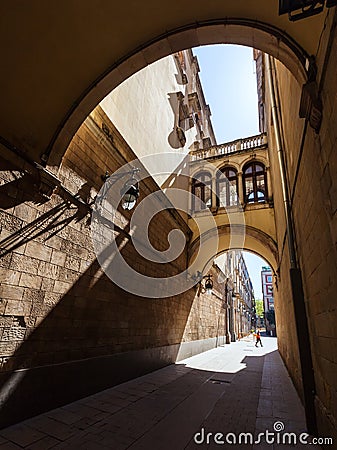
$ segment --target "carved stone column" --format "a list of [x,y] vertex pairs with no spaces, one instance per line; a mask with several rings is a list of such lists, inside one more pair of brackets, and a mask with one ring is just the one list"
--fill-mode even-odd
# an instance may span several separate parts
[[238,182],[238,193],[239,201],[241,205],[244,205],[244,193],[243,178],[243,174],[242,172],[238,172],[237,174]]
[[217,186],[216,177],[213,173],[212,175],[212,182],[211,187],[212,191],[211,196],[212,194],[212,210],[216,210],[217,208]]

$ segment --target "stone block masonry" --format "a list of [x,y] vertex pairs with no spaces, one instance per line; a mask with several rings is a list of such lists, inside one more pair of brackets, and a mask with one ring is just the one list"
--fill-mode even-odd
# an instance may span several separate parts
[[[284,132],[284,148],[290,185],[298,263],[302,271],[306,313],[308,324],[315,382],[315,403],[319,434],[333,437],[337,442],[337,417],[336,413],[337,371],[336,300],[337,242],[336,196],[337,186],[336,172],[337,168],[336,146],[337,142],[336,116],[337,108],[336,85],[337,61],[336,57],[337,43],[336,26],[330,28],[332,20],[336,24],[336,14],[334,19],[331,14],[324,30],[316,59],[318,66],[318,83],[323,104],[323,117],[319,134],[309,127],[303,136],[304,120],[298,118],[298,109],[293,106],[299,102],[302,89],[291,75],[280,63],[276,64],[278,87],[281,97],[280,109]],[[289,287],[289,254],[280,247],[280,266],[279,270],[278,299],[275,303],[280,352],[296,386],[301,394],[302,374],[300,369],[294,315],[294,308]],[[285,228],[282,224],[283,208],[280,196],[281,192],[275,152],[271,156],[271,169],[274,180],[275,204],[275,215],[278,225],[278,242],[282,242],[285,235]],[[273,142],[273,130],[269,123],[269,141]]]
[[[31,168],[27,171],[20,171],[16,160],[9,159],[0,163],[8,170],[0,172],[1,202],[0,221],[2,256],[0,260],[0,372],[1,398],[0,427],[28,416],[70,401],[175,361],[181,342],[196,342],[196,346],[189,345],[191,353],[202,350],[202,339],[213,345],[218,332],[216,325],[222,303],[206,296],[197,297],[194,289],[174,298],[150,299],[135,296],[118,288],[103,272],[96,259],[91,241],[89,209],[70,201],[62,189],[56,190],[49,200],[39,193],[38,173]],[[75,136],[64,157],[58,176],[70,192],[84,201],[92,201],[102,185],[101,177],[107,170],[111,173],[135,156],[99,107],[84,123]],[[125,259],[147,276],[169,276],[186,269],[187,255],[185,251],[171,264],[154,264],[143,259],[128,241],[123,249]],[[187,235],[189,230],[182,220],[167,210],[156,216],[156,224],[149,228],[150,240],[164,250],[171,229],[180,228]],[[159,188],[153,181],[147,180],[145,187],[141,187],[141,196]],[[107,125],[115,137],[113,146],[102,130],[102,123]],[[126,227],[131,215],[127,212],[120,215],[120,226]]]

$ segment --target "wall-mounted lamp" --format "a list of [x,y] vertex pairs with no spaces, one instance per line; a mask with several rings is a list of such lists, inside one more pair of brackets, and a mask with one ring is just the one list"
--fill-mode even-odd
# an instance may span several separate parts
[[132,176],[124,185],[124,186],[121,191],[123,195],[122,201],[122,205],[123,209],[127,210],[131,210],[135,205],[139,196],[139,192],[138,181],[136,180],[134,176]]
[[208,275],[203,278],[206,278],[205,285],[205,291],[207,295],[210,295],[212,292],[213,287],[213,283],[211,279],[211,276],[213,275]]
[[[191,276],[191,277],[196,283],[195,287],[196,285],[198,292],[197,296],[200,296],[200,293],[205,293],[209,296],[212,292],[213,287],[213,283],[211,279],[212,275],[208,274],[210,275],[203,276],[201,272],[199,271],[198,270],[196,274]],[[203,286],[202,281],[205,277],[206,280],[204,284]]]
[[[213,283],[211,279],[212,275],[208,274],[210,275],[202,276],[202,274],[201,273],[201,278],[199,282],[199,296],[201,292],[202,293],[206,293],[208,295],[212,295]],[[203,286],[202,281],[204,278],[206,279],[204,284]]]
[[[141,170],[137,168],[131,169],[131,171],[119,173],[115,173],[111,175],[107,172],[103,175],[101,177],[104,182],[108,182],[113,183],[126,175],[132,175],[124,184],[124,185],[120,191],[121,196],[122,194],[121,204],[123,209],[127,210],[131,210],[135,205],[139,196],[139,190],[138,181],[135,177],[135,174]],[[107,186],[103,191],[101,197],[103,198],[107,192],[110,186]]]

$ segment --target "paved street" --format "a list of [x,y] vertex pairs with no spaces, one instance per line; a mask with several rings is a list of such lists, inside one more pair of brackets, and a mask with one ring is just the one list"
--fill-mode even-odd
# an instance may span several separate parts
[[[276,338],[263,337],[263,348],[256,348],[251,338],[208,351],[162,369],[20,423],[0,431],[0,449],[78,449],[183,450],[228,448],[271,449],[305,448],[300,444],[295,445],[265,444],[265,431],[272,433],[279,430],[278,439],[282,439],[283,432],[294,432],[298,436],[306,430],[302,406],[277,350]],[[250,433],[257,437],[261,432],[260,443],[253,445],[249,440],[238,443],[239,433]],[[309,445],[312,449],[320,447]]]

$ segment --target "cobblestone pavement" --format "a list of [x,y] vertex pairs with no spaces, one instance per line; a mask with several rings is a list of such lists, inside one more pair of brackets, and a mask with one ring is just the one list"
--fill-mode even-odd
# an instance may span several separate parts
[[[89,450],[102,449],[123,450],[183,450],[231,448],[250,449],[276,449],[305,448],[306,445],[281,444],[285,432],[295,433],[297,438],[306,431],[303,408],[278,352],[276,338],[263,338],[264,347],[255,347],[252,339],[246,339],[208,351],[107,390],[45,413],[0,431],[0,449],[82,449]],[[256,438],[259,433],[264,433],[260,438],[260,443],[254,445],[250,441],[250,433]],[[273,438],[269,433],[269,444],[265,443],[265,431],[275,433]],[[278,444],[272,444],[270,439],[280,440]],[[321,448],[310,444],[310,449]]]

